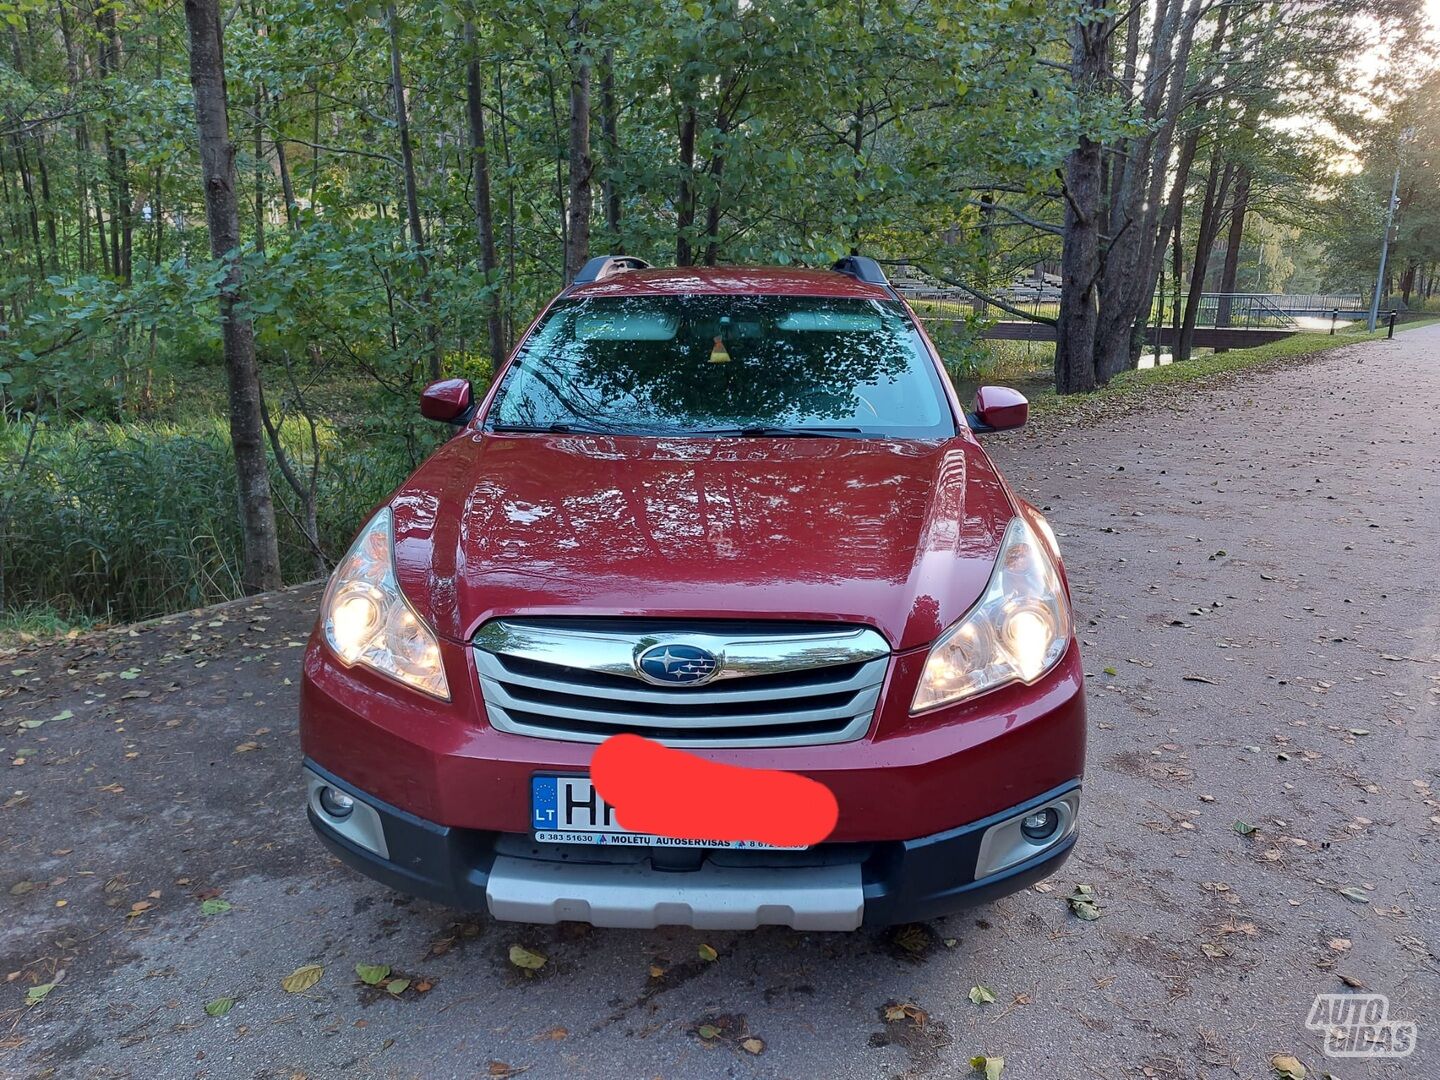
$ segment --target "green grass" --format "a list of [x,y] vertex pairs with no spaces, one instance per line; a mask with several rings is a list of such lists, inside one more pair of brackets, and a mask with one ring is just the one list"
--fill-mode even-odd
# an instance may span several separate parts
[[[1079,409],[1092,402],[1134,399],[1168,386],[1206,380],[1217,375],[1260,367],[1289,359],[1299,359],[1321,354],[1333,349],[1386,338],[1386,329],[1378,329],[1374,332],[1353,331],[1334,334],[1302,333],[1257,347],[1196,356],[1189,360],[1157,367],[1123,372],[1114,378],[1109,385],[1091,393],[1057,396],[1052,389],[1045,389],[1031,399],[1032,411],[1043,414],[1062,414]],[[1397,327],[1397,335],[1414,328],[1440,321],[1438,317],[1419,320]]]
[[[41,426],[24,473],[17,478],[15,470],[27,430],[0,426],[0,458],[10,466],[0,477],[0,504],[11,498],[9,526],[0,538],[0,557],[6,569],[5,607],[21,629],[81,625],[96,621],[129,621],[235,598],[241,594],[241,555],[235,475],[226,422],[216,416],[198,420],[148,424],[94,420]],[[366,511],[410,472],[411,458],[397,438],[355,429],[342,434],[329,424],[322,426],[317,516],[321,542],[331,559],[338,558]],[[271,468],[284,580],[294,582],[316,576],[313,555],[294,518],[283,509],[295,500],[277,468]],[[303,468],[304,447],[298,421],[284,430],[292,459]]]
[[63,612],[47,605],[28,604],[0,612],[0,650],[14,648],[31,642],[51,640],[74,635],[99,625],[97,620],[81,615]]

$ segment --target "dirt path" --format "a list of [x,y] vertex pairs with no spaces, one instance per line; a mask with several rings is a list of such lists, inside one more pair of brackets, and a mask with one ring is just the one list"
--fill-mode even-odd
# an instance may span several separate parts
[[[647,933],[489,924],[391,894],[330,862],[300,813],[294,696],[300,650],[317,598],[314,588],[0,657],[0,912],[0,1073],[20,1077],[532,1077],[963,1077],[972,1054],[1004,1055],[1006,1080],[1097,1077],[1266,1078],[1277,1052],[1343,1077],[1440,1077],[1440,744],[1440,325],[1330,354],[1322,360],[1068,430],[1035,429],[991,446],[1013,484],[1048,512],[1067,554],[1091,675],[1092,737],[1081,846],[1057,879],[968,915],[885,935]],[[1407,1062],[1328,1061],[1305,1021],[1316,993],[1344,991],[1347,978],[1389,995],[1392,1017],[1419,1022],[1419,1050]],[[355,963],[387,964],[412,983],[398,998],[358,985]],[[1093,885],[1103,917],[1082,923],[1063,900],[1078,881]],[[287,995],[280,978],[311,962],[326,969],[312,990]],[[507,962],[514,942],[549,957],[534,977]],[[39,1005],[24,1007],[27,989],[65,974]],[[206,1002],[236,998],[227,1015],[207,1016]],[[994,990],[996,1004],[971,1004],[975,984]]]

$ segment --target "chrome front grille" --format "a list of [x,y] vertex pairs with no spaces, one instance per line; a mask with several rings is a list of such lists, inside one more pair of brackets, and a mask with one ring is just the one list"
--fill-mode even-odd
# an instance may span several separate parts
[[[596,743],[621,732],[640,734],[667,744],[690,747],[810,745],[849,741],[863,736],[873,718],[888,665],[889,649],[883,638],[871,628],[833,628],[811,624],[784,626],[715,622],[677,623],[622,619],[535,621],[494,620],[482,627],[474,642],[482,695],[491,724],[499,730],[544,738]],[[665,645],[689,645],[709,651],[719,662],[714,675],[701,685],[654,685],[639,675],[637,657],[647,649]]]

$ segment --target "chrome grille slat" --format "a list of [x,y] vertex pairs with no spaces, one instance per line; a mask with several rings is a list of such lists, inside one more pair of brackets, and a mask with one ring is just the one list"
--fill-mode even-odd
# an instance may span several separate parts
[[[740,700],[785,700],[803,696],[852,692],[878,683],[874,670],[875,661],[871,661],[843,681],[816,687],[781,686],[747,690],[741,679],[719,683],[726,689],[714,689],[715,684],[699,689],[665,690],[637,682],[635,689],[624,691],[624,700],[660,704],[723,704]],[[565,679],[537,677],[516,672],[506,667],[499,656],[477,649],[476,658],[483,678],[496,682],[573,695],[602,696],[606,690]],[[881,676],[885,665],[880,664]]]
[[622,712],[613,709],[591,710],[543,702],[527,701],[511,694],[502,683],[488,678],[481,680],[485,703],[505,709],[538,712],[556,719],[574,719],[594,723],[606,723],[631,727],[677,727],[702,729],[720,724],[729,727],[750,727],[770,725],[803,724],[834,718],[838,715],[867,715],[873,711],[879,695],[878,683],[854,696],[838,708],[792,709],[763,713],[716,714],[703,717]]
[[[871,629],[762,626],[749,630],[695,624],[691,626],[637,619],[608,621],[604,626],[495,620],[480,629],[474,647],[482,695],[491,724],[501,731],[552,739],[597,743],[621,731],[640,733],[669,744],[692,747],[811,745],[847,741],[862,737],[874,715],[890,659],[888,645]],[[720,658],[720,668],[709,682],[697,687],[656,685],[640,679],[634,658],[656,644],[690,644],[706,649]]]

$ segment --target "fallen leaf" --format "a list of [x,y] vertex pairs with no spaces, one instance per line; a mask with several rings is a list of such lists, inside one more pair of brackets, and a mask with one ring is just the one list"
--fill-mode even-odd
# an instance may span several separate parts
[[927,928],[919,924],[912,923],[904,926],[895,931],[892,938],[893,942],[907,953],[917,956],[926,952],[931,945],[931,936]]
[[33,986],[27,989],[25,1003],[28,1008],[43,1001],[55,987],[59,980],[55,980],[49,983]]
[[302,993],[317,984],[323,975],[324,969],[322,965],[314,964],[308,964],[300,967],[281,980],[282,989],[288,993]]
[[507,1063],[497,1060],[491,1060],[487,1065],[488,1076],[502,1078],[513,1077],[525,1072],[530,1066],[514,1067]]
[[1353,976],[1341,973],[1337,976],[1345,985],[1351,988],[1362,989],[1368,989],[1367,984],[1361,980]]
[[997,1056],[975,1056],[970,1059],[971,1070],[984,1073],[986,1080],[1000,1080],[1004,1067],[1004,1058]]
[[1104,670],[1104,674],[1111,676],[1117,676],[1118,674],[1117,670],[1113,667],[1105,667]]
[[1234,824],[1233,828],[1236,833],[1247,836],[1253,834],[1257,831],[1256,827],[1246,822],[1237,820]]
[[665,974],[665,969],[658,965],[653,964],[649,966],[648,971],[649,976],[653,979],[661,979]]
[[1348,730],[1351,735],[1360,736],[1365,736],[1370,734],[1369,729],[1360,728],[1349,728]]
[[1195,675],[1184,675],[1181,680],[1212,685],[1217,685],[1216,681],[1203,676]]
[[971,988],[969,992],[969,998],[973,1003],[977,1004],[994,1003],[996,999],[992,991],[983,985],[976,985]]
[[544,967],[548,960],[545,956],[529,950],[518,944],[510,946],[509,953],[509,959],[512,964],[520,968],[528,970],[538,970]]
[[698,955],[700,959],[709,962],[715,962],[718,958],[718,953],[713,947],[702,942],[698,947]]
[[227,1014],[236,1002],[235,997],[220,997],[207,1003],[204,1007],[206,1014],[212,1017],[221,1017]]
[[375,986],[387,979],[391,971],[390,966],[381,964],[368,964],[356,963],[355,968],[356,974],[365,985]]
[[720,1034],[720,1029],[714,1025],[710,1024],[703,1024],[698,1027],[697,1033],[701,1039],[708,1040],[715,1040]]
[[562,1041],[568,1037],[568,1030],[562,1026],[558,1026],[547,1030],[534,1037],[534,1041]]
[[1093,888],[1086,884],[1077,884],[1074,893],[1067,899],[1071,912],[1083,921],[1093,921],[1099,918],[1101,913],[1094,898]]
[[207,916],[211,916],[225,913],[231,910],[232,906],[229,902],[223,899],[211,898],[203,901],[201,905],[201,914]]
[[884,1019],[888,1022],[896,1022],[907,1019],[913,1021],[917,1026],[924,1027],[928,1020],[928,1015],[924,1010],[914,1003],[898,1003],[885,1006]]
[[1208,957],[1215,959],[1220,959],[1229,955],[1223,947],[1207,942],[1201,944],[1201,951]]
[[249,741],[237,745],[234,750],[235,753],[244,753],[260,749],[260,743]]
[[1340,952],[1348,951],[1352,945],[1351,939],[1346,938],[1337,937],[1329,939],[1328,944],[1333,951]]
[[1307,1068],[1294,1056],[1282,1054],[1276,1054],[1271,1059],[1271,1065],[1276,1075],[1279,1080],[1304,1080],[1307,1075]]
[[765,1048],[764,1041],[754,1036],[744,1039],[740,1044],[743,1049],[750,1054],[757,1055],[762,1053]]
[[18,896],[27,894],[38,887],[36,883],[28,880],[23,880],[12,885],[9,891],[11,895]]
[[1368,904],[1371,898],[1369,893],[1359,887],[1351,886],[1339,890],[1341,895],[1354,902],[1364,904]]
[[412,981],[406,978],[398,978],[389,981],[385,985],[385,990],[393,996],[398,996],[408,989]]

